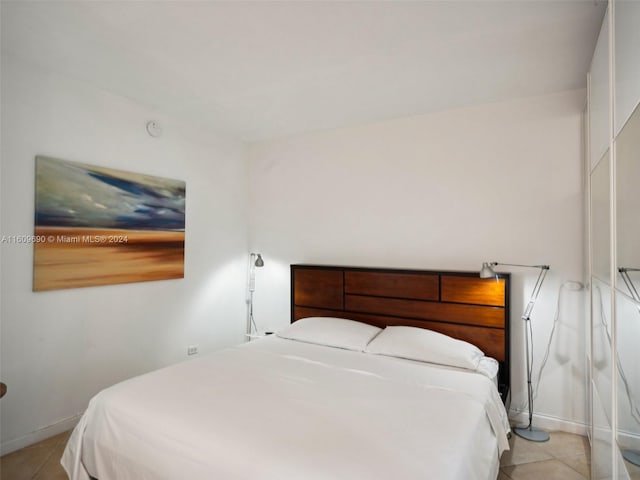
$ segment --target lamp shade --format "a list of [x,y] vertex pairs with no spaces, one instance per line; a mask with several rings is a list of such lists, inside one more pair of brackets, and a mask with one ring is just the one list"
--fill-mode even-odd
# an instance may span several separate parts
[[496,277],[496,273],[493,267],[497,264],[494,262],[484,262],[480,271],[480,278],[491,278]]

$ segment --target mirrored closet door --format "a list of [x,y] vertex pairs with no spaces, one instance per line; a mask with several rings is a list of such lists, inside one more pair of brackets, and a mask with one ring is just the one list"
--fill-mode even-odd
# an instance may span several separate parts
[[591,173],[591,308],[592,315],[591,334],[592,419],[593,425],[591,438],[592,452],[593,478],[612,478],[612,429],[613,413],[611,395],[613,381],[612,352],[612,290],[610,280],[610,226],[611,222],[610,213],[610,166],[609,149],[604,154]]
[[589,70],[588,134],[589,217],[591,327],[589,360],[590,364],[592,479],[640,479],[640,106],[640,0],[610,0]]
[[616,158],[616,264],[617,275],[615,284],[616,352],[616,365],[617,385],[615,397],[617,401],[617,442],[621,452],[622,460],[621,466],[627,470],[631,478],[640,478],[640,226],[640,191],[638,187],[640,182],[640,106],[632,114],[615,140]]

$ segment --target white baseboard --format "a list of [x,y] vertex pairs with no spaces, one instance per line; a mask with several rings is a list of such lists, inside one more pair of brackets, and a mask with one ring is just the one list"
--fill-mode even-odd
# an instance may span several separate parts
[[63,420],[18,438],[5,441],[0,444],[0,455],[4,455],[28,446],[74,428],[83,413],[79,413],[71,417]]
[[[587,436],[589,429],[588,425],[582,423],[545,415],[533,414],[533,423],[535,427],[550,431],[560,431]],[[515,425],[528,424],[528,412],[524,412],[513,410],[509,410],[509,418],[512,424]]]
[[626,430],[618,430],[618,443],[620,446],[620,448],[638,450],[640,451],[640,436],[638,433],[625,431]]

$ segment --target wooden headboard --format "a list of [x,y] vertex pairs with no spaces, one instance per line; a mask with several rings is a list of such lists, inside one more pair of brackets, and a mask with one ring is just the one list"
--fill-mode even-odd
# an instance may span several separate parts
[[330,316],[351,319],[382,327],[396,325],[404,325],[430,329],[475,344],[487,355],[500,361],[499,390],[506,404],[510,389],[509,294],[510,274],[501,272],[496,279],[481,279],[478,272],[439,271],[312,265],[291,265],[291,322],[310,316]]

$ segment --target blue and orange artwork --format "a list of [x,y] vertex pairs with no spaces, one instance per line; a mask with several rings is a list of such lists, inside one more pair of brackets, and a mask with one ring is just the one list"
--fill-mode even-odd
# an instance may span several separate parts
[[37,291],[178,278],[184,278],[185,210],[186,186],[184,181],[169,179],[40,156],[36,158],[36,183],[33,290]]

